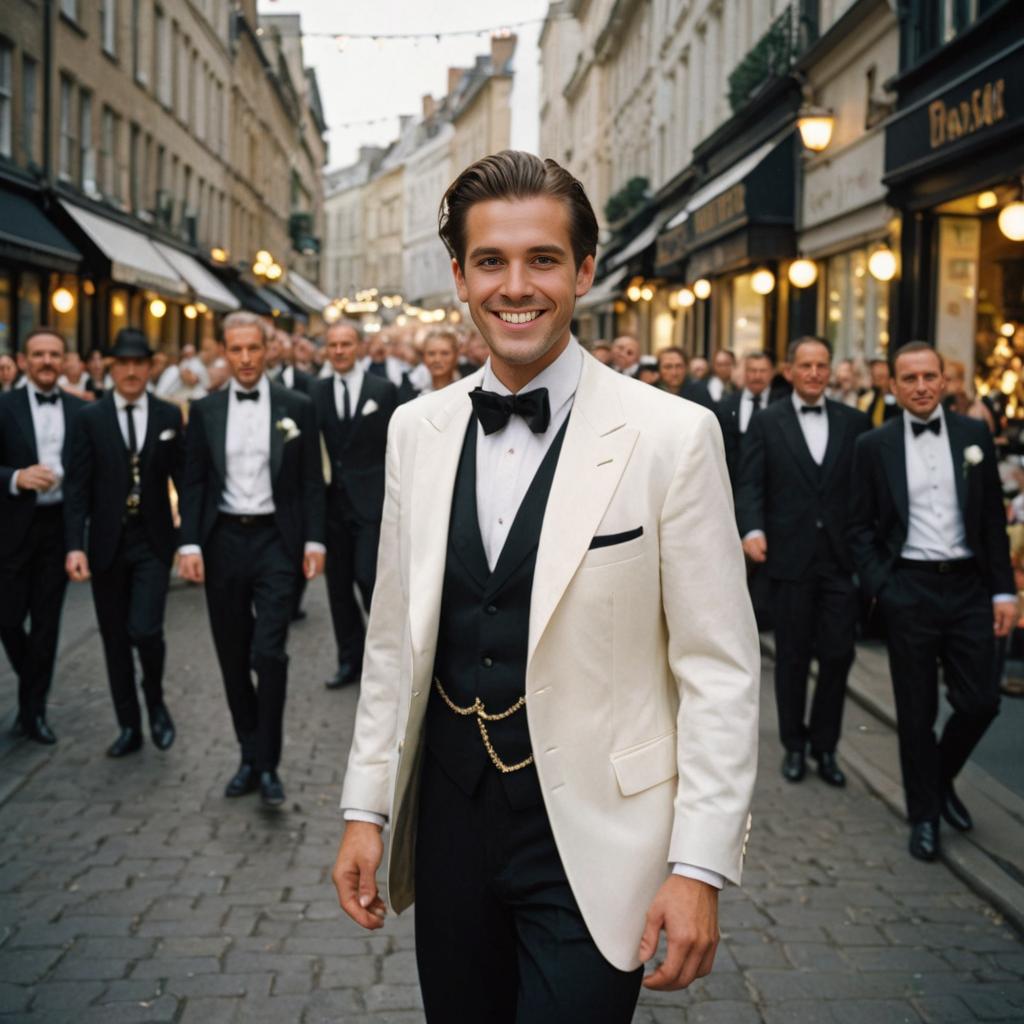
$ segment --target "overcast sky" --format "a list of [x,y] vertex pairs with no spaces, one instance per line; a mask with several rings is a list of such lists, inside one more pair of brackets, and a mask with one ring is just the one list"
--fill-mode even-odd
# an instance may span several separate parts
[[[448,66],[469,66],[476,55],[489,52],[488,38],[474,35],[418,41],[360,41],[349,38],[340,48],[334,38],[304,37],[305,63],[315,68],[328,126],[329,167],[343,166],[354,161],[360,144],[386,144],[397,136],[399,114],[420,114],[422,95],[429,93],[438,98],[446,92]],[[544,17],[548,0],[327,0],[257,0],[260,13],[301,14],[303,33],[322,32],[337,35],[410,32],[439,33],[454,30],[490,29]],[[536,152],[538,141],[538,40],[540,21],[514,29],[517,33],[511,146]],[[378,118],[387,119],[378,124],[352,124]]]

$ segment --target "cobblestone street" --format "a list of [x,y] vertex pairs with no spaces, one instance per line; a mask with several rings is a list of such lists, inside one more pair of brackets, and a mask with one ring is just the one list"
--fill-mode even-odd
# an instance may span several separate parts
[[[407,1024],[421,1020],[409,914],[369,938],[340,916],[328,875],[339,835],[338,797],[357,693],[324,690],[333,655],[322,583],[307,595],[308,619],[293,629],[291,679],[282,774],[289,800],[280,812],[263,811],[256,796],[228,802],[221,792],[237,761],[200,591],[176,586],[170,598],[168,702],[178,726],[178,743],[164,756],[148,744],[140,755],[115,764],[102,754],[116,732],[86,588],[70,594],[50,720],[61,741],[52,750],[2,736],[0,753],[0,1013],[10,1020],[69,1022],[335,1022]],[[794,788],[780,780],[770,687],[765,685],[761,767],[744,888],[726,891],[721,904],[722,941],[714,974],[683,994],[643,996],[634,1021],[650,1024],[837,1024],[906,1022],[1017,1021],[1024,1019],[1024,948],[1011,928],[942,864],[922,865],[907,857],[903,824],[854,777],[845,791],[828,790],[815,777]],[[13,680],[4,665],[2,708],[13,712]]]

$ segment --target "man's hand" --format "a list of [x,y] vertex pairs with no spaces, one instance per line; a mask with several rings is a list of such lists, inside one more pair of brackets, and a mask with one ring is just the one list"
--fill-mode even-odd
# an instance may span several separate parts
[[993,603],[994,631],[995,636],[1000,638],[1008,636],[1016,623],[1018,616],[1018,605],[1016,600],[1001,600]]
[[648,911],[639,953],[640,959],[645,962],[651,959],[657,950],[660,931],[664,928],[668,945],[665,961],[643,979],[645,988],[670,991],[688,987],[696,978],[706,976],[711,971],[719,939],[717,912],[718,906],[718,890],[702,881],[678,875],[671,875],[662,885]]
[[332,873],[341,908],[357,923],[367,929],[375,930],[383,926],[386,908],[378,893],[375,875],[383,857],[382,828],[370,822],[348,821]]
[[66,555],[65,569],[70,580],[74,582],[84,582],[90,578],[90,571],[87,556],[84,551],[71,551]]
[[756,535],[748,538],[742,542],[743,551],[752,562],[759,563],[765,563],[767,556],[767,545],[765,535]]
[[41,493],[51,490],[57,483],[57,475],[45,465],[38,464],[18,470],[16,482],[18,489],[22,491],[33,491]]
[[179,556],[179,576],[187,581],[199,584],[204,583],[204,564],[202,554],[184,554]]
[[318,551],[306,551],[304,555],[303,564],[303,569],[304,575],[307,580],[312,580],[324,571],[325,559],[325,553]]

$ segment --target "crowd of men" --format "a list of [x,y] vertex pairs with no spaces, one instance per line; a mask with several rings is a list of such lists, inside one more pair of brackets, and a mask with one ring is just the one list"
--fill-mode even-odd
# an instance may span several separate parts
[[[240,753],[239,769],[225,787],[227,797],[258,791],[269,806],[285,800],[279,769],[288,668],[287,639],[307,582],[324,571],[338,656],[329,689],[358,683],[375,572],[385,487],[384,460],[389,418],[400,403],[445,386],[482,366],[488,351],[478,335],[444,328],[417,339],[401,331],[366,338],[355,323],[331,324],[320,344],[289,335],[252,313],[227,316],[220,335],[168,362],[137,329],[122,329],[109,352],[82,360],[53,329],[40,328],[24,339],[20,362],[0,360],[0,549],[0,637],[19,681],[17,732],[41,744],[57,741],[45,715],[67,581],[90,581],[119,732],[106,753],[123,758],[144,744],[136,661],[152,740],[163,751],[175,741],[175,725],[163,695],[165,606],[175,557],[182,578],[205,586],[211,630]],[[848,676],[862,631],[883,627],[889,648],[913,856],[929,861],[937,855],[939,819],[962,831],[973,824],[953,785],[956,775],[998,711],[1001,664],[994,644],[1016,625],[1017,607],[994,439],[999,410],[967,396],[962,365],[945,363],[930,346],[916,343],[868,362],[864,388],[851,360],[835,363],[829,342],[812,336],[796,340],[780,367],[768,352],[715,352],[710,363],[673,346],[647,357],[634,337],[592,344],[591,354],[614,370],[711,409],[719,419],[752,597],[761,626],[775,628],[775,691],[785,779],[801,782],[810,756],[825,784],[846,784],[837,756]],[[936,741],[939,664],[954,712]]]

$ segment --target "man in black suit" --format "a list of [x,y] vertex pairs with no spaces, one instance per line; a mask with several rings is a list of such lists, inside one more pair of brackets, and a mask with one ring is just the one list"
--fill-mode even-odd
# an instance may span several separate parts
[[667,347],[659,351],[657,359],[658,379],[655,384],[657,388],[687,399],[713,410],[714,406],[704,382],[693,379],[688,376],[687,357],[684,351],[677,347]]
[[869,361],[869,367],[871,378],[871,387],[858,399],[858,408],[869,416],[873,427],[880,427],[884,423],[900,415],[900,408],[891,390],[891,372],[887,358],[883,356],[876,356]]
[[398,391],[389,380],[361,371],[358,360],[360,341],[358,329],[350,323],[336,323],[326,330],[326,350],[334,371],[330,377],[316,383],[313,394],[318,424],[330,461],[330,478],[327,488],[327,545],[326,578],[338,655],[337,671],[326,683],[328,688],[340,687],[359,680],[365,631],[364,620],[354,595],[357,586],[365,609],[369,610],[375,579],[377,552],[385,489],[385,459],[388,425],[398,402]]
[[[893,391],[904,413],[858,440],[854,462],[853,504],[849,525],[850,544],[863,589],[876,600],[885,622],[897,716],[901,763],[908,816],[911,825],[910,852],[916,859],[933,860],[939,852],[939,816],[961,832],[972,828],[971,816],[955,792],[953,781],[999,710],[999,690],[993,674],[994,638],[1008,636],[1018,612],[996,453],[987,425],[941,408],[944,384],[942,358],[925,342],[913,342],[896,351],[892,362]],[[952,712],[937,742],[934,731],[938,708],[937,665],[940,661]]]
[[754,352],[745,356],[743,361],[744,377],[743,390],[727,395],[714,407],[721,423],[727,464],[731,481],[735,490],[740,457],[741,442],[753,417],[765,409],[769,403],[769,390],[773,369],[773,360],[768,352]]
[[205,583],[211,627],[241,755],[241,765],[224,792],[231,798],[260,789],[263,802],[271,807],[285,802],[284,789],[277,772],[281,749],[288,662],[286,644],[298,575],[311,579],[322,571],[324,559],[324,504],[323,481],[313,405],[306,396],[269,382],[264,372],[267,346],[272,329],[253,313],[239,312],[226,316],[222,330],[233,379],[227,388],[194,404],[191,408],[181,500],[180,574],[187,580]]
[[[781,742],[785,750],[782,775],[793,783],[804,778],[807,743],[822,779],[832,786],[844,786],[846,778],[836,762],[848,673],[853,662],[858,605],[853,563],[845,536],[854,443],[870,427],[865,415],[824,397],[830,376],[832,349],[824,339],[807,336],[793,342],[789,354],[794,394],[753,417],[743,441],[736,499],[737,518],[744,551],[753,564],[764,564],[772,583],[775,618],[775,689]],[[818,660],[818,676],[808,720],[805,725],[809,669],[812,657]]]
[[737,390],[733,378],[736,366],[736,360],[734,355],[729,349],[719,349],[713,356],[711,367],[712,372],[705,382],[713,402],[718,403]]
[[143,333],[131,327],[119,331],[111,353],[113,390],[77,414],[65,485],[66,572],[73,582],[91,578],[94,602],[105,654],[109,683],[120,733],[106,753],[115,759],[137,751],[143,746],[141,716],[136,687],[133,647],[138,653],[151,736],[158,749],[167,750],[175,739],[175,728],[163,698],[163,677],[166,654],[164,619],[170,572],[175,550],[175,532],[169,497],[169,480],[180,486],[185,446],[180,408],[147,394],[146,388],[153,354]]
[[[16,732],[42,744],[52,744],[57,740],[46,719],[46,699],[51,684],[67,577],[64,570],[63,481],[71,432],[68,428],[84,401],[60,391],[57,386],[66,347],[63,337],[52,328],[40,327],[29,334],[22,345],[27,386],[0,395],[0,624],[0,639],[19,681]],[[32,620],[30,630],[25,630],[25,618]]]
[[269,379],[273,382],[308,395],[310,394],[315,377],[292,365],[292,342],[287,332],[278,329],[273,331],[273,337],[267,347],[266,372]]

